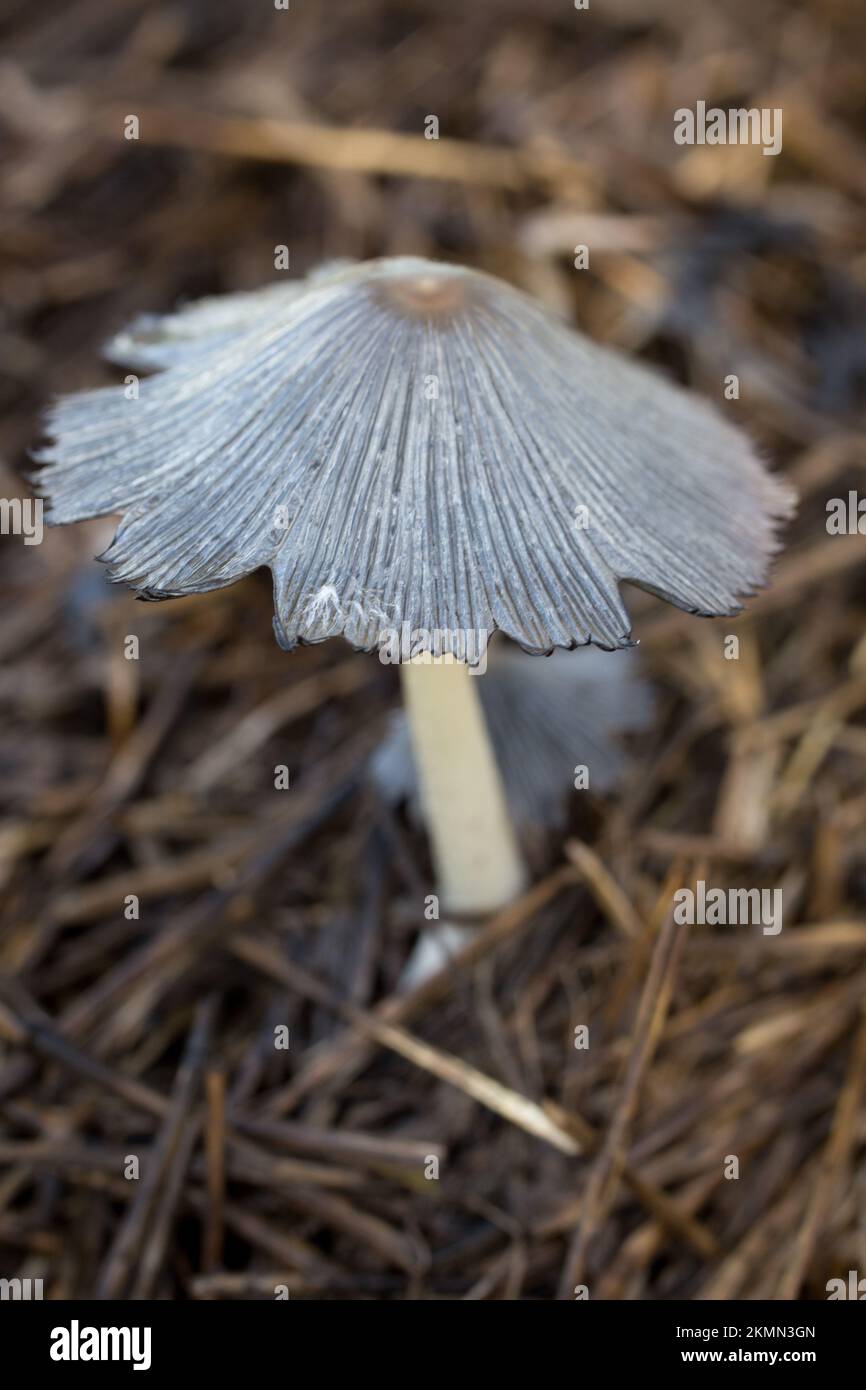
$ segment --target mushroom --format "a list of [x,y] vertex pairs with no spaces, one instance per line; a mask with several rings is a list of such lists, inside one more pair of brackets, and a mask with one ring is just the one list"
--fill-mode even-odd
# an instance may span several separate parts
[[[508,805],[521,841],[542,848],[547,832],[562,827],[579,764],[587,770],[587,786],[599,794],[610,790],[624,773],[625,758],[616,733],[644,728],[651,720],[653,704],[649,686],[639,675],[634,648],[609,654],[591,646],[553,653],[548,659],[537,662],[512,645],[491,647],[488,669],[478,683],[484,719],[502,777]],[[406,800],[415,818],[423,820],[420,791],[409,723],[402,710],[392,718],[388,732],[370,759],[370,773],[378,794],[390,805]],[[401,988],[414,988],[446,965],[473,937],[476,929],[445,922],[424,927],[400,977]]]
[[[514,824],[521,839],[542,842],[548,832],[562,828],[575,783],[578,764],[587,768],[587,787],[595,793],[609,792],[624,775],[626,762],[617,734],[646,728],[654,712],[650,686],[637,667],[637,650],[630,649],[614,654],[589,646],[572,651],[555,652],[546,660],[535,662],[512,644],[492,644],[487,671],[478,683],[482,709]],[[392,717],[386,735],[370,759],[370,772],[378,794],[391,806],[406,800],[416,818],[420,818],[420,793],[406,712],[399,711]]]
[[142,319],[111,345],[111,355],[157,369],[134,400],[122,386],[63,398],[51,408],[39,482],[54,524],[122,512],[115,540],[103,556],[110,577],[150,600],[213,590],[266,565],[273,574],[276,637],[285,649],[342,635],[355,647],[399,662],[443,908],[454,913],[487,913],[510,901],[525,884],[525,871],[479,704],[473,667],[496,628],[533,654],[592,643],[611,650],[632,644],[620,583],[633,583],[694,614],[729,615],[765,581],[779,523],[792,509],[792,493],[765,470],[746,436],[703,401],[578,334],[520,291],[482,272],[407,256],[328,268],[307,280],[191,306],[167,317]]

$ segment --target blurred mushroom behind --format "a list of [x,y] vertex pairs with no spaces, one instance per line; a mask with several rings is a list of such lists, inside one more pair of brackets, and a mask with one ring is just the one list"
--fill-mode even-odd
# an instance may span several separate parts
[[[564,825],[573,791],[576,765],[587,767],[588,787],[596,794],[610,793],[626,772],[627,760],[619,735],[644,729],[652,720],[653,700],[649,682],[641,672],[636,649],[613,654],[590,646],[569,652],[556,652],[543,661],[535,661],[512,645],[496,643],[491,647],[488,668],[478,685],[482,708],[515,826],[523,840],[539,843]],[[406,800],[416,818],[420,813],[418,776],[413,757],[409,725],[404,712],[397,712],[370,763],[371,776],[380,795],[393,806]]]

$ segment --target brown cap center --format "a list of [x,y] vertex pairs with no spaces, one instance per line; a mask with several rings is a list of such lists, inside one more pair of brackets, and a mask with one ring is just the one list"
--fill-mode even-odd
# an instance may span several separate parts
[[467,297],[463,277],[421,273],[380,282],[377,288],[382,298],[389,306],[418,317],[431,318],[451,317],[465,306]]

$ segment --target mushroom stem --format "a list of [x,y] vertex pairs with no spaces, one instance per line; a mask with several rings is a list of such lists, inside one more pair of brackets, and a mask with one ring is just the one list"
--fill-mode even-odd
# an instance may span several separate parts
[[525,887],[526,875],[474,682],[480,678],[471,674],[468,665],[442,657],[436,661],[427,653],[401,665],[404,698],[419,775],[422,801],[431,842],[438,887],[446,912],[473,914],[491,912],[511,901]]

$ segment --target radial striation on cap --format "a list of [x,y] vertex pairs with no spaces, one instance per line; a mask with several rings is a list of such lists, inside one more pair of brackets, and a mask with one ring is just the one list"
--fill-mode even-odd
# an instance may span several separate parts
[[690,612],[729,615],[765,582],[779,523],[794,507],[790,490],[767,473],[747,437],[704,401],[580,335],[516,289],[477,271],[410,258],[327,268],[306,280],[200,302],[171,315],[140,319],[108,346],[112,359],[155,370],[134,399],[123,385],[63,398],[50,411],[38,482],[55,524],[119,512],[124,517],[105,559],[111,578],[155,600],[219,588],[265,565],[273,572],[277,638],[286,648],[343,634],[357,648],[373,649],[396,627],[431,632],[433,649],[453,647],[447,634],[500,629],[529,651],[594,642],[611,649],[630,644],[630,623],[618,586],[627,580]]

